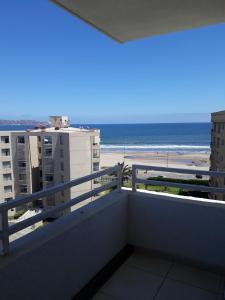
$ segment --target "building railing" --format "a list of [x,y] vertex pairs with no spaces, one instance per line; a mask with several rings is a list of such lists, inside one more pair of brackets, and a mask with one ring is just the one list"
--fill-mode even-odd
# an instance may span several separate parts
[[132,191],[136,191],[136,185],[139,184],[152,185],[156,185],[170,187],[174,187],[192,191],[202,191],[212,193],[220,193],[225,194],[225,188],[210,187],[202,185],[191,184],[187,184],[171,182],[165,180],[165,181],[138,178],[137,174],[138,170],[151,171],[156,171],[172,173],[185,174],[216,177],[224,177],[225,179],[225,172],[205,171],[201,170],[185,169],[175,168],[159,167],[155,166],[137,165],[133,165],[132,168]]
[[[2,244],[2,253],[6,254],[10,252],[9,236],[34,224],[38,222],[46,219],[50,217],[83,201],[104,191],[116,187],[119,191],[121,188],[121,183],[122,173],[120,164],[115,166],[83,177],[64,183],[60,184],[32,194],[25,196],[17,198],[6,203],[0,204],[0,244]],[[108,174],[114,174],[117,173],[117,179],[109,183],[94,189],[64,203],[55,206],[27,219],[17,223],[9,226],[8,215],[8,210],[20,206],[30,203],[41,198],[50,196],[67,189],[95,179]]]

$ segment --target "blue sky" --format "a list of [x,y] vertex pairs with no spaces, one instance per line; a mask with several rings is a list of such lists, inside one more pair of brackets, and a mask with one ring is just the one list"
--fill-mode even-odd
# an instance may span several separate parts
[[210,112],[225,109],[225,24],[149,38],[123,44],[118,44],[83,22],[77,19],[46,0],[18,0],[1,2],[0,22],[0,118],[25,118],[46,119],[49,114],[65,114],[70,116],[73,122],[82,123],[169,122],[192,121],[208,121]]

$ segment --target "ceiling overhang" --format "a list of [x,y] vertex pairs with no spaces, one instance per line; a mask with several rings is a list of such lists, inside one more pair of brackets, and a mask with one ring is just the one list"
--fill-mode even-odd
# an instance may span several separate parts
[[119,42],[124,42],[150,36],[158,35],[189,29],[225,22],[225,0],[50,0],[65,9]]

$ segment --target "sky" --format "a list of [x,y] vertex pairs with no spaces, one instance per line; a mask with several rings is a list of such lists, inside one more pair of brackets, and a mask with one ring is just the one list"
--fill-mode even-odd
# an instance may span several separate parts
[[18,0],[14,1],[2,1],[0,13],[0,119],[31,119],[46,120],[48,115],[68,115],[73,123],[145,123],[176,122],[205,122],[210,120],[210,113],[214,111],[225,110],[225,24],[215,25],[199,29],[190,30],[119,44],[73,16],[46,0]]

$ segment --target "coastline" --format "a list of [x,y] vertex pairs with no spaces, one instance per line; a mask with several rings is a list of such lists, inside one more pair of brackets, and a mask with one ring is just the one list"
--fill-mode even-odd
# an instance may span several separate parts
[[132,152],[130,151],[126,153],[118,151],[107,151],[103,150],[105,151],[101,151],[101,167],[109,167],[114,165],[120,162],[120,163],[125,162],[125,165],[131,166],[133,164],[151,165],[163,167],[185,168],[190,169],[209,170],[210,164],[210,152],[206,151],[200,152],[139,152],[136,151]]

